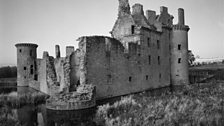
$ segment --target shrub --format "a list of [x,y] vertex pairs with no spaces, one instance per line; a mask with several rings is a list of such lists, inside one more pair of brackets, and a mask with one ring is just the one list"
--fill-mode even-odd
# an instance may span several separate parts
[[224,125],[224,115],[223,117],[224,109],[224,88],[224,84],[210,84],[206,85],[202,85],[198,86],[192,85],[187,87],[182,91],[177,91],[172,94],[167,93],[159,96],[150,96],[146,93],[137,94],[125,97],[111,105],[107,104],[105,105],[99,106],[96,114],[96,120],[97,124],[101,125],[114,126],[129,126],[133,125],[134,126],[138,125],[145,126],[151,125],[158,126],[164,125],[168,126],[179,125],[214,125]]

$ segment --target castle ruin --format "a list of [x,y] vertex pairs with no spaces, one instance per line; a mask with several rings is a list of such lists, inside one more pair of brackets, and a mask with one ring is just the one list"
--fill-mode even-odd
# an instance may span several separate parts
[[78,38],[79,46],[76,50],[71,46],[66,47],[66,57],[61,57],[59,44],[55,46],[55,57],[49,56],[48,52],[44,52],[42,59],[37,58],[36,53],[37,45],[29,43],[20,43],[16,44],[17,50],[17,82],[18,86],[30,86],[47,94],[52,95],[62,92],[67,93],[75,91],[78,86],[91,84],[96,86],[96,99],[103,99],[138,92],[150,89],[165,87],[172,85],[185,85],[189,83],[188,76],[188,35],[189,27],[185,25],[184,16],[184,10],[181,8],[178,9],[178,23],[173,25],[173,16],[168,13],[168,8],[161,6],[159,14],[152,10],[148,10],[144,13],[142,4],[134,4],[131,12],[128,0],[119,0],[118,15],[117,19],[111,32],[111,37],[99,36],[85,36]]

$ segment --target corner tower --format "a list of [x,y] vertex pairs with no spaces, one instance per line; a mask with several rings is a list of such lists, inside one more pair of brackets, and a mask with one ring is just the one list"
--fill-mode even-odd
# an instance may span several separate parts
[[38,46],[38,45],[30,43],[19,43],[15,45],[17,48],[17,86],[29,86],[29,82],[35,79],[35,77],[37,73],[37,67],[36,58],[37,60],[36,50]]
[[182,85],[189,84],[189,80],[188,63],[188,34],[189,28],[186,24],[185,26],[184,15],[184,9],[180,8],[178,10],[178,24],[174,25],[173,24],[171,39],[171,45],[170,43],[171,49],[171,84],[174,85]]

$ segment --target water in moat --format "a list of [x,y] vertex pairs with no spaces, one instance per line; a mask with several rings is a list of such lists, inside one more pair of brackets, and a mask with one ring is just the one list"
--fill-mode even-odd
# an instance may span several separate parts
[[[95,112],[95,108],[86,109],[82,110],[66,111],[58,111],[46,109],[45,104],[32,105],[30,104],[28,105],[24,105],[20,107],[10,107],[7,105],[1,105],[0,108],[0,125],[9,124],[13,125],[34,126],[62,126],[60,125],[67,126],[72,126],[76,125],[87,126],[93,126],[97,124],[94,121]],[[0,87],[0,94],[3,95],[13,95],[18,96],[23,95],[27,93],[32,93],[37,91],[27,87]],[[3,99],[0,99],[0,103],[1,101]]]

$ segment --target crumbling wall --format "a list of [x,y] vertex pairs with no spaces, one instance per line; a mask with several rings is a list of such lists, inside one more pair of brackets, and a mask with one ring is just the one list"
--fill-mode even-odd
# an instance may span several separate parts
[[[83,55],[81,55],[80,66],[80,74],[81,84],[92,84],[96,86],[96,95],[97,99],[99,99],[117,96],[123,95],[131,93],[143,91],[149,89],[164,87],[170,85],[170,74],[169,49],[169,40],[167,40],[168,34],[166,32],[162,38],[160,32],[151,32],[148,30],[142,30],[141,33],[143,36],[136,37],[135,41],[127,43],[129,44],[125,48],[122,43],[115,39],[107,37],[99,36],[82,37],[80,40],[80,45],[82,45],[80,51],[83,51]],[[147,42],[149,37],[151,38],[149,46]],[[124,39],[133,39],[132,37]],[[159,39],[159,47],[157,43]],[[150,61],[148,60],[150,55]],[[159,58],[160,61],[158,61],[158,56]]]
[[59,91],[62,92],[65,85],[63,84],[65,84],[64,79],[65,81],[64,76],[64,65],[63,67],[64,61],[66,59],[62,58],[56,58],[54,63],[55,67],[56,74],[57,78],[57,82],[60,86],[60,87]]
[[80,85],[80,63],[81,53],[80,49],[77,49],[76,51],[71,54],[70,59],[71,59],[70,62],[71,67],[70,78],[70,91],[75,91],[78,85]]
[[[79,38],[81,39],[79,44],[80,54],[80,63],[79,67],[80,75],[80,85],[83,85],[88,84],[87,75],[87,70],[86,66],[87,68],[87,62],[88,64],[86,57],[87,59],[86,49],[88,48],[86,43],[87,41],[87,40],[84,36],[83,38]],[[91,63],[90,61],[89,63]]]
[[63,64],[64,78],[64,84],[61,84],[61,89],[62,89],[64,93],[68,93],[69,92],[70,82],[70,73],[71,69],[70,64],[70,55],[66,56]]
[[40,73],[41,71],[40,77],[41,75],[40,84],[40,90],[45,93],[50,95],[54,95],[58,93],[59,93],[59,84],[57,83],[57,79],[54,63],[54,58],[48,55],[48,52],[44,52],[42,61],[41,62]]
[[40,74],[42,74],[40,70],[41,59],[37,59],[34,64],[34,68],[36,72],[35,71],[34,78],[33,80],[30,80],[29,85],[29,87],[33,88],[37,90],[40,90]]

